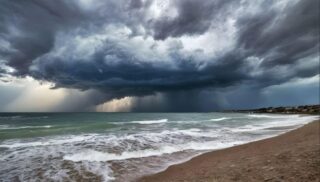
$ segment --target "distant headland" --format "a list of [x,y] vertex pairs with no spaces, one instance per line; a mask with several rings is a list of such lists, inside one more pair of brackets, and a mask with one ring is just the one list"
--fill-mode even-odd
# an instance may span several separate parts
[[300,106],[291,106],[273,107],[269,107],[254,109],[236,110],[226,111],[229,112],[240,112],[259,113],[270,113],[289,114],[320,114],[320,105],[304,105]]

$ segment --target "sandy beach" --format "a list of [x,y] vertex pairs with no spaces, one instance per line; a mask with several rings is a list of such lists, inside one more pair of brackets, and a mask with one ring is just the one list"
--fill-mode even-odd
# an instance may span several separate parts
[[319,133],[320,125],[319,119],[302,127],[279,136],[246,144],[203,154],[192,159],[184,163],[171,166],[164,171],[154,175],[148,176],[138,180],[142,182],[157,182],[192,181],[196,182],[203,181],[219,182],[236,181],[265,181],[269,182],[284,181],[297,181],[301,182],[306,181],[320,181],[320,137]]

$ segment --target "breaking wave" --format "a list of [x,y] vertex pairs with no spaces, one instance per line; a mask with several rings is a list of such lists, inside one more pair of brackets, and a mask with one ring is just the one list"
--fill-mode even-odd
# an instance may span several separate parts
[[161,119],[157,120],[149,120],[135,121],[131,121],[130,123],[145,124],[155,124],[164,123],[168,122],[168,119]]
[[212,121],[221,121],[231,119],[227,117],[222,117],[220,118],[216,118],[209,120]]
[[27,128],[31,129],[44,128],[52,128],[52,127],[51,125],[37,126],[16,126],[18,127],[7,125],[0,125],[0,130],[12,130],[25,129],[29,129]]
[[298,115],[279,115],[271,114],[273,115],[269,114],[271,115],[257,114],[249,114],[248,117],[255,118],[275,118],[273,119],[280,118],[297,118],[301,116]]

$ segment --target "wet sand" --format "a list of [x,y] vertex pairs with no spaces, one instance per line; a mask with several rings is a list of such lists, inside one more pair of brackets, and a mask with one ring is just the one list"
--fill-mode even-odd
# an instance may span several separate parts
[[198,182],[204,181],[217,182],[240,181],[251,182],[261,181],[270,182],[292,181],[293,182],[299,181],[300,182],[320,181],[320,121],[315,121],[302,127],[279,136],[246,144],[203,154],[192,159],[184,163],[171,166],[166,170],[160,173],[153,175],[144,177],[137,181],[148,182],[173,182],[177,181]]

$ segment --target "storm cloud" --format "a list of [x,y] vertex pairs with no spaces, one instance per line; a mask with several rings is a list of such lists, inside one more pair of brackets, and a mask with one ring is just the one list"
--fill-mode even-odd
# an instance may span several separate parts
[[[116,0],[100,1],[96,0],[44,1],[2,0],[0,4],[0,77],[31,77],[37,80],[54,84],[53,89],[61,88],[74,89],[96,93],[87,95],[85,100],[90,100],[90,105],[97,105],[111,100],[127,97],[136,97],[132,111],[205,111],[213,109],[229,108],[220,94],[238,90],[255,95],[259,98],[265,89],[277,85],[285,84],[295,79],[311,78],[319,74],[319,0],[246,1],[204,0],[174,0],[170,1],[134,0]],[[142,99],[151,96],[160,97],[161,102],[148,99]]]

